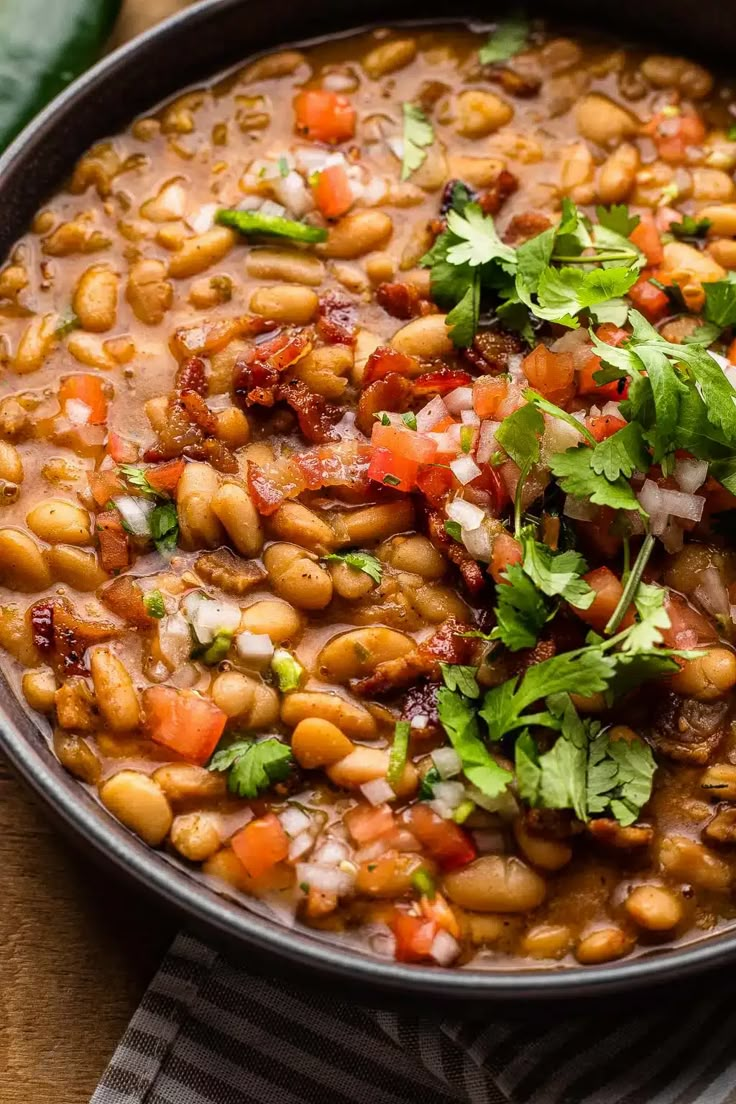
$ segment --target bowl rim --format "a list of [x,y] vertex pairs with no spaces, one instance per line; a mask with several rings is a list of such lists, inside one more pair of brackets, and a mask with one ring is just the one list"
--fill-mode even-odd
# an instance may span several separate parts
[[[400,963],[372,956],[355,947],[323,940],[299,925],[289,927],[221,894],[144,843],[97,806],[82,784],[63,770],[39,732],[38,740],[27,739],[4,705],[0,704],[0,748],[17,773],[70,830],[89,844],[99,858],[150,891],[184,917],[229,944],[258,949],[303,970],[306,966],[314,978],[320,970],[338,981],[362,984],[375,991],[473,1003],[484,1001],[515,1002],[612,995],[688,977],[736,958],[736,927],[703,937],[696,942],[658,948],[629,959],[597,966],[567,966],[528,968],[442,968]],[[182,27],[215,21],[220,15],[243,5],[241,0],[201,0],[114,50],[72,83],[25,127],[0,157],[0,195],[4,176],[21,164],[35,142],[65,122],[69,112],[153,42],[163,47]],[[391,20],[392,25],[461,22],[461,17]],[[363,22],[349,31],[340,30],[327,37],[356,33],[371,26]],[[296,44],[309,44],[326,36],[299,39]]]

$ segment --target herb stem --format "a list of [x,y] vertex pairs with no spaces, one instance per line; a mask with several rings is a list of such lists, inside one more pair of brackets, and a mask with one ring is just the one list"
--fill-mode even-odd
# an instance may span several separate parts
[[518,482],[516,487],[514,499],[514,531],[516,539],[520,540],[522,517],[522,497],[524,484],[528,476],[532,463],[531,457],[528,457],[521,469]]
[[618,251],[601,252],[593,255],[565,255],[553,253],[551,259],[553,261],[568,264],[591,264],[602,263],[610,261],[634,261],[638,255],[633,251],[622,250]]
[[622,580],[625,585],[631,569],[630,556],[630,541],[628,537],[623,537],[623,559]]
[[655,536],[649,531],[644,540],[626,581],[622,595],[614,611],[605,628],[605,633],[610,634],[615,632],[634,598],[646,566],[654,548]]

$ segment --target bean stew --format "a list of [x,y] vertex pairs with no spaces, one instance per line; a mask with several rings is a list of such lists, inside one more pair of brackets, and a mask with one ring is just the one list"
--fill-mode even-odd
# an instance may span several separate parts
[[736,851],[736,556],[736,92],[698,64],[512,20],[482,33],[460,28],[382,30],[259,58],[211,85],[192,89],[87,152],[0,269],[0,641],[3,669],[47,731],[54,755],[134,834],[191,866],[224,892],[260,900],[335,940],[358,940],[368,953],[431,966],[599,964],[678,940],[692,940],[732,920]]

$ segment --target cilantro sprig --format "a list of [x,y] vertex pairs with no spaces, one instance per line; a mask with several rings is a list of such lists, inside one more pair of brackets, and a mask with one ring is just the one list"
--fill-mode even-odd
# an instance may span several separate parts
[[274,737],[270,737],[263,740],[240,738],[215,751],[207,766],[209,770],[227,774],[228,790],[241,797],[253,799],[274,784],[287,778],[293,766],[293,761],[290,748]]
[[426,159],[428,147],[434,142],[434,131],[431,123],[421,109],[412,103],[404,102],[403,107],[403,152],[401,172],[401,179],[406,180],[416,171],[420,168]]
[[373,555],[367,552],[359,550],[351,550],[343,553],[331,553],[325,557],[327,562],[339,562],[344,563],[354,570],[363,572],[377,584],[381,583],[383,570],[381,562]]

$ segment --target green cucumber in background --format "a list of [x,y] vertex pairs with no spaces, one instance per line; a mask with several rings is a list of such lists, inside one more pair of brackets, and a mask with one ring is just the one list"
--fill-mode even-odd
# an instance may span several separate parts
[[121,0],[0,0],[0,149],[1,151],[37,112],[96,59],[112,28],[121,6]]

